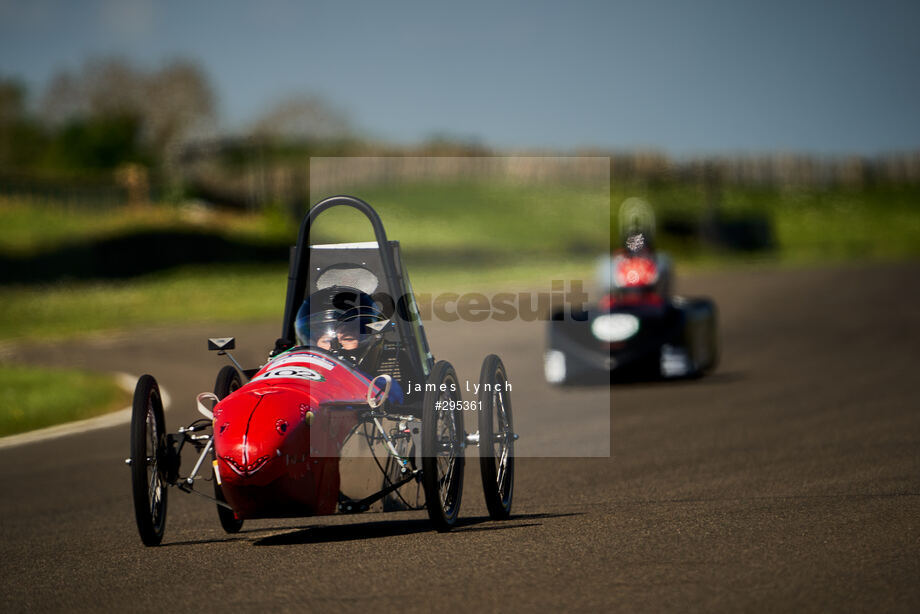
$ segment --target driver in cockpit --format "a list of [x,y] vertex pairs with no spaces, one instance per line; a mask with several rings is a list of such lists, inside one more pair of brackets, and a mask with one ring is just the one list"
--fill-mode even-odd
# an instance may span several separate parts
[[[335,286],[317,292],[306,299],[299,309],[295,322],[295,332],[297,345],[318,347],[352,364],[369,378],[375,375],[380,364],[383,345],[383,332],[390,322],[380,310],[371,296],[353,288]],[[394,402],[403,403],[403,394],[399,384],[394,378],[389,398]]]

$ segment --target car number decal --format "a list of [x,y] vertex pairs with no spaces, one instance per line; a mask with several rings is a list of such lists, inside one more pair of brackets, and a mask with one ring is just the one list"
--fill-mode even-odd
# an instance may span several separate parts
[[332,370],[335,365],[333,362],[321,357],[308,354],[298,354],[280,358],[275,362],[269,363],[270,368],[274,370],[283,366],[301,363],[305,363],[315,365],[327,370]]
[[254,378],[252,381],[282,378],[294,378],[303,379],[320,382],[325,381],[325,377],[313,369],[299,366],[290,366],[279,368],[273,368]]

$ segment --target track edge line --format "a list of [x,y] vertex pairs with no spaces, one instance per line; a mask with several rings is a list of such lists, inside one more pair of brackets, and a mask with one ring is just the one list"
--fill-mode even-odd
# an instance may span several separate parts
[[[90,418],[56,425],[3,437],[0,437],[0,450],[28,444],[42,442],[66,436],[78,434],[94,430],[113,427],[130,422],[132,410],[130,405],[125,408]],[[117,371],[114,375],[119,386],[129,393],[133,393],[135,385],[139,377],[134,375]],[[171,399],[165,388],[159,387],[165,412],[171,403]]]

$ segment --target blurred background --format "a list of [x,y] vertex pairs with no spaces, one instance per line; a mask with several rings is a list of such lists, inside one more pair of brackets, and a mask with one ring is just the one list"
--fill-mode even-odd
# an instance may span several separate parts
[[[920,7],[912,2],[578,2],[438,3],[230,2],[4,0],[0,2],[0,344],[6,345],[165,325],[280,319],[288,252],[305,209],[344,180],[318,172],[310,160],[346,157],[404,160],[344,181],[380,211],[392,235],[401,239],[416,289],[462,291],[473,283],[547,285],[547,262],[561,275],[590,277],[595,259],[610,248],[609,226],[591,216],[632,196],[644,197],[658,212],[659,247],[671,252],[679,269],[776,266],[811,267],[846,262],[912,260],[920,256],[920,90],[915,63],[920,54]],[[604,158],[603,185],[610,192],[598,209],[595,170],[588,195],[580,171],[541,170],[537,181],[522,171],[480,172],[465,157]],[[1,368],[6,395],[29,374]],[[347,220],[320,230],[330,239],[343,239]]]

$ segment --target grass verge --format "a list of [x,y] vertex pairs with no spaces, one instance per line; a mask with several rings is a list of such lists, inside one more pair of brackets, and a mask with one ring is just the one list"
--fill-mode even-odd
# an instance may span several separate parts
[[3,365],[0,369],[0,436],[12,435],[53,425],[88,418],[122,408],[130,404],[130,395],[120,387],[110,375],[92,373],[78,370],[27,367]]
[[218,211],[195,205],[151,205],[131,207],[107,207],[95,208],[68,206],[55,203],[32,203],[0,197],[0,250],[13,255],[27,255],[36,254],[68,244],[92,242],[133,232],[157,230],[203,230],[236,239],[265,244],[278,243],[287,244],[296,238],[296,229],[275,210],[262,214]]
[[[282,318],[287,285],[287,267],[283,265],[245,267],[232,266],[196,267],[149,275],[127,282],[64,282],[42,286],[20,286],[4,288],[0,295],[0,340],[14,341],[59,339],[108,330],[119,330],[173,324],[250,321]],[[552,279],[579,279],[593,271],[593,258],[562,260],[507,262],[490,266],[464,267],[460,262],[456,267],[409,265],[410,278],[416,293],[467,292],[549,287]]]
[[[676,182],[643,185],[618,183],[611,186],[609,201],[586,187],[464,183],[423,183],[368,187],[359,194],[373,204],[383,219],[390,237],[399,240],[417,293],[485,291],[518,287],[542,288],[555,279],[593,279],[595,259],[609,247],[608,218],[626,196],[641,195],[655,206],[659,221],[660,247],[671,252],[679,271],[768,263],[789,266],[819,266],[827,263],[920,258],[920,188],[895,186],[852,189],[745,188],[727,185],[714,197],[698,185]],[[261,265],[211,264],[149,274],[122,281],[62,281],[57,283],[0,286],[0,340],[54,339],[101,331],[187,323],[223,322],[281,318],[286,288],[287,263]],[[297,225],[273,210],[262,215],[218,212],[196,207],[149,207],[94,210],[72,210],[0,200],[0,251],[31,255],[74,241],[91,241],[140,228],[206,228],[208,232],[269,244],[288,245],[296,239]],[[729,251],[702,243],[696,230],[681,236],[665,233],[668,220],[700,220],[706,213],[705,200],[715,198],[718,210],[728,216],[756,215],[769,220],[775,245],[771,250],[750,252]],[[356,211],[344,209],[321,216],[314,241],[354,241],[372,238],[366,221]]]

